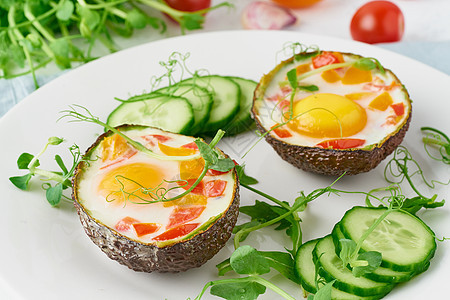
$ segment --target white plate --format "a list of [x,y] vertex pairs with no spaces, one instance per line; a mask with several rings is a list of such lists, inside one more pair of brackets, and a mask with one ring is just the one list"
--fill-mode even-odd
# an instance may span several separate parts
[[[446,181],[449,177],[449,167],[426,158],[421,141],[420,126],[433,126],[449,133],[448,109],[450,78],[446,75],[415,61],[373,46],[331,38],[290,32],[234,31],[184,36],[150,43],[107,56],[70,72],[44,86],[25,99],[0,120],[1,159],[0,182],[2,201],[0,212],[1,243],[0,250],[0,282],[3,293],[14,299],[77,299],[179,299],[194,298],[208,281],[217,279],[215,265],[231,254],[232,242],[209,262],[200,268],[177,274],[147,274],[134,272],[107,258],[85,235],[74,209],[69,204],[56,209],[47,204],[39,184],[35,181],[30,192],[22,192],[9,184],[8,177],[20,174],[16,166],[16,159],[21,152],[38,153],[50,135],[67,138],[67,143],[51,150],[40,163],[47,168],[57,169],[51,158],[55,153],[63,153],[68,160],[67,147],[76,142],[84,150],[103,129],[90,124],[56,121],[70,104],[84,105],[103,120],[117,104],[113,97],[125,98],[149,89],[150,77],[163,74],[159,61],[166,61],[172,52],[191,53],[187,63],[191,70],[203,68],[217,74],[242,76],[257,80],[276,64],[276,55],[286,42],[300,42],[307,45],[317,44],[323,49],[347,51],[377,58],[395,72],[408,89],[414,102],[412,123],[404,143],[423,167],[428,178]],[[308,194],[312,189],[328,186],[335,178],[312,175],[296,169],[280,159],[263,140],[243,161],[240,156],[255,139],[253,133],[222,141],[222,147],[240,162],[246,161],[248,173],[261,179],[258,188],[283,200],[292,201],[302,189]],[[395,289],[385,299],[423,299],[450,293],[450,273],[449,242],[439,243],[437,252],[428,271]],[[324,196],[314,201],[302,215],[304,241],[330,233],[334,225],[351,206],[364,203],[362,197],[343,196]],[[375,187],[385,186],[383,164],[369,173],[342,179],[336,186],[341,189],[367,191]],[[267,228],[263,234],[254,233],[246,243],[261,249],[282,249],[290,246],[286,237]],[[422,217],[435,231],[438,237],[449,236],[450,222],[450,211],[448,207],[423,213]],[[298,287],[281,279],[279,275],[272,273],[267,276],[300,299],[301,295]],[[242,189],[242,205],[252,204],[257,197]],[[442,199],[449,195],[448,186],[441,186],[436,190]],[[268,291],[263,298],[268,299],[277,297]],[[421,185],[424,193],[432,195]],[[205,299],[212,298],[207,292]]]

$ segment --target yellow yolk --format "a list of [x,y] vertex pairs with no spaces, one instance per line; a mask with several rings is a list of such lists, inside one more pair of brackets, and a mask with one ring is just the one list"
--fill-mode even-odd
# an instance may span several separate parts
[[299,101],[294,104],[293,113],[294,117],[299,116],[287,124],[291,129],[305,135],[317,138],[332,137],[331,138],[352,136],[362,130],[365,126],[367,121],[367,116],[365,110],[358,104],[346,97],[334,94],[324,93],[319,93],[307,97]]
[[144,191],[151,189],[153,189],[163,182],[164,176],[159,167],[150,164],[142,163],[131,163],[133,164],[122,165],[107,172],[103,177],[98,187],[98,192],[108,201],[115,202],[119,204],[123,204],[123,201],[142,202],[141,198],[147,200],[151,200],[150,196]]

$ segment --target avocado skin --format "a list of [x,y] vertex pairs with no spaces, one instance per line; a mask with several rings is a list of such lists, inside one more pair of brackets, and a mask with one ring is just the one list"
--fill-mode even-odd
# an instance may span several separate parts
[[[349,150],[324,149],[319,147],[310,147],[288,144],[273,137],[269,133],[265,137],[266,141],[271,145],[281,158],[298,168],[308,172],[331,176],[340,175],[346,172],[346,175],[354,175],[370,171],[374,168],[400,145],[409,127],[411,117],[411,113],[406,122],[398,132],[386,140],[382,145],[370,150],[363,150],[359,149]],[[256,123],[258,130],[262,133],[267,132],[256,118]]]
[[[231,235],[238,218],[240,201],[239,190],[239,181],[236,172],[233,168],[234,175],[236,179],[234,189],[234,199],[223,215],[205,229],[187,240],[180,241],[160,248],[153,244],[142,243],[129,239],[103,224],[98,220],[92,217],[80,203],[77,192],[78,186],[78,176],[82,177],[83,170],[88,164],[82,161],[77,167],[75,174],[72,180],[72,198],[76,209],[85,232],[94,243],[111,259],[135,271],[144,272],[170,272],[174,273],[184,271],[201,266],[215,255],[220,249],[224,247]],[[88,148],[84,157],[88,157],[91,152],[106,137],[113,133],[109,131],[99,136],[95,143]],[[145,127],[137,125],[124,125],[117,127],[122,130]]]
[[216,254],[226,243],[230,237],[235,224],[237,220],[239,204],[238,184],[236,187],[234,200],[225,214],[210,227],[206,230],[194,236],[189,240],[176,243],[172,245],[160,248],[154,245],[140,243],[129,239],[108,228],[90,216],[76,200],[74,203],[82,224],[86,233],[89,237],[110,259],[115,260],[121,264],[135,271],[148,272],[179,272],[198,267],[202,265]]

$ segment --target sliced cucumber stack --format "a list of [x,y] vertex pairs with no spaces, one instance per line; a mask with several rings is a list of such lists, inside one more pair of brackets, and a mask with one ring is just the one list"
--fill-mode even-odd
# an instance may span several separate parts
[[[225,130],[228,136],[235,135],[248,130],[253,123],[250,112],[256,81],[237,77],[213,75],[207,76],[193,77],[149,93],[134,96],[123,102],[108,117],[108,125],[115,126],[126,124],[145,125],[155,126],[168,131],[189,135],[214,136],[219,129]],[[186,103],[180,105],[180,109],[172,102],[172,98],[179,100],[181,96]],[[186,108],[186,104],[191,107],[191,112]]]
[[164,129],[171,132],[183,134],[188,134],[189,130],[194,125],[194,113],[191,105],[186,98],[154,93],[148,95],[147,99],[142,99],[138,101],[130,101],[124,102],[115,109],[109,116],[107,120],[108,124],[114,127],[125,124],[140,125],[150,126]]
[[344,266],[339,256],[341,239],[349,239],[357,243],[363,234],[386,212],[387,208],[354,207],[345,213],[344,217],[335,226],[331,234],[304,244],[299,248],[296,258],[296,271],[305,292],[316,293],[315,275],[315,262],[318,266],[319,274],[327,282],[334,281],[332,293],[332,299],[379,299],[388,293],[397,283],[408,281],[414,276],[426,270],[429,266],[436,249],[435,235],[429,227],[417,217],[406,212],[398,210],[390,212],[375,228],[362,243],[361,252],[370,251],[380,252],[382,256],[382,264],[373,272],[360,277],[354,277],[350,266]]
[[213,94],[213,103],[209,118],[205,125],[204,133],[215,132],[219,129],[223,128],[228,125],[239,111],[239,108],[241,96],[241,90],[239,85],[232,80],[228,78],[216,75],[207,75],[209,76],[196,77],[190,78],[182,81],[183,84],[194,84],[206,88],[209,92]]
[[[364,241],[361,248],[362,251],[377,251],[381,253],[383,258],[382,266],[397,271],[401,271],[414,272],[418,273],[426,269],[430,260],[434,255],[436,248],[436,243],[434,234],[428,226],[422,221],[416,217],[406,212],[397,210],[390,213],[375,229]],[[386,208],[355,207],[345,213],[340,224],[340,229],[345,237],[354,241],[358,241],[362,235],[386,210]]]

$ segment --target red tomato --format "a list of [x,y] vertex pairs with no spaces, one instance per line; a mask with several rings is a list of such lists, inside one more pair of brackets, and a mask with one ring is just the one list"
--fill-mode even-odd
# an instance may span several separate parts
[[401,40],[404,32],[405,23],[403,14],[399,7],[393,3],[388,1],[371,1],[359,8],[354,15],[351,21],[350,29],[352,37],[355,40],[371,44],[390,42],[395,42]]
[[166,228],[169,229],[180,225],[186,223],[199,217],[206,207],[207,206],[192,206],[190,207],[176,207],[169,217],[169,223]]
[[309,6],[321,1],[322,0],[271,0],[274,2],[282,6],[289,8],[297,8]]
[[179,226],[168,230],[154,238],[154,240],[159,241],[163,241],[176,238],[185,235],[189,233],[195,229],[201,224],[198,223],[195,223],[191,224],[184,224]]
[[211,6],[211,0],[164,0],[169,6],[175,9],[182,11],[186,11],[191,12],[200,10],[208,8]]
[[227,183],[228,182],[219,179],[217,180],[208,181],[205,185],[205,196],[210,197],[217,197],[222,195],[226,187]]
[[159,224],[153,223],[135,223],[133,224],[132,224],[135,230],[138,237],[139,237],[156,232],[161,226]]

